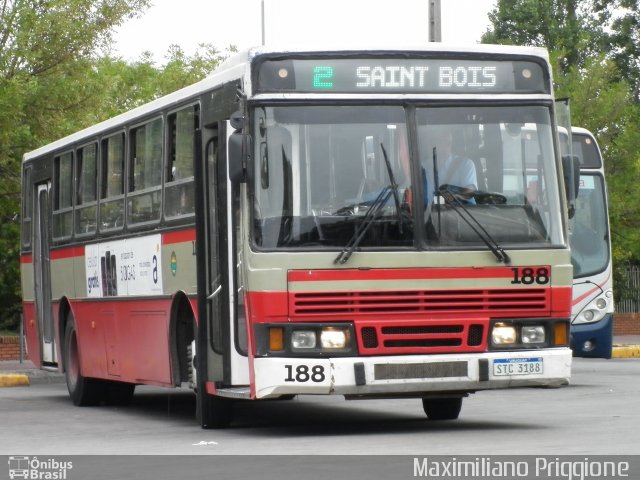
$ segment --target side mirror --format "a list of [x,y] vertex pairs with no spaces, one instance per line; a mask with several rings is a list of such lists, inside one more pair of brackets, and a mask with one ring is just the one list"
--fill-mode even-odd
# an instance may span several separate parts
[[573,218],[575,211],[575,199],[577,198],[578,194],[580,179],[580,161],[578,156],[574,155],[562,155],[562,162],[563,172],[565,187],[565,192],[569,209],[568,213],[570,218]]
[[229,177],[232,183],[242,183],[246,182],[246,173],[249,157],[249,137],[245,135],[240,131],[234,131],[229,138],[228,143],[228,148],[229,160],[228,158]]

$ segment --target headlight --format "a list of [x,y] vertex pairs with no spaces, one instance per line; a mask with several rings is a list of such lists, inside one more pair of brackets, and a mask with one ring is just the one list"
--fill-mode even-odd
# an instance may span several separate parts
[[525,344],[540,344],[545,343],[546,339],[545,330],[544,326],[523,326],[521,331],[522,343]]
[[595,322],[600,320],[610,311],[612,311],[612,292],[609,290],[600,295],[586,305],[583,309],[574,319],[572,323],[576,324],[589,323]]
[[503,345],[514,344],[516,340],[516,330],[514,326],[503,323],[496,323],[492,330],[492,343],[495,345]]
[[291,344],[293,349],[312,349],[316,347],[316,335],[315,331],[309,330],[298,330],[292,332],[291,339]]
[[346,329],[340,329],[329,327],[325,328],[321,331],[320,339],[321,347],[324,349],[343,349],[347,347],[349,335],[349,331]]

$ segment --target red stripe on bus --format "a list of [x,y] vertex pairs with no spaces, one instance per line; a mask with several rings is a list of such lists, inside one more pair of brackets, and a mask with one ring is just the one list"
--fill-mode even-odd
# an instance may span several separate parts
[[28,264],[33,263],[33,256],[30,254],[26,255],[22,255],[20,258],[20,263],[24,264]]
[[418,268],[396,269],[373,269],[369,270],[353,269],[309,270],[292,270],[288,272],[288,282],[301,282],[363,280],[412,280],[435,279],[471,279],[502,278],[513,278],[514,273],[511,267],[466,268],[461,267],[459,268]]
[[579,297],[573,300],[573,302],[572,302],[574,306],[578,304],[584,300],[586,298],[590,296],[595,292],[601,290],[600,286],[597,285]]
[[195,241],[196,237],[196,233],[195,229],[190,229],[184,230],[164,233],[162,237],[162,244],[165,245],[181,243]]
[[574,299],[573,300],[573,307],[581,302],[586,298],[591,295],[598,290],[603,290],[605,285],[606,285],[610,278],[611,274],[609,274],[604,281],[600,283],[595,285],[595,287],[591,289],[579,297]]
[[84,256],[85,252],[85,248],[82,244],[81,246],[76,246],[65,248],[51,250],[50,254],[50,258],[53,260],[64,259]]

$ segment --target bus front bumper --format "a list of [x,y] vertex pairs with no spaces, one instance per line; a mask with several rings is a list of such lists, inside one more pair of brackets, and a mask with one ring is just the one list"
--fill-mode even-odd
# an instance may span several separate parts
[[265,398],[296,394],[335,394],[349,396],[423,396],[520,387],[556,387],[568,384],[571,372],[572,352],[568,347],[542,350],[452,355],[419,355],[395,357],[301,358],[254,358],[255,378],[255,398]]
[[612,358],[613,325],[613,315],[609,312],[599,321],[592,323],[571,325],[571,347],[576,357]]

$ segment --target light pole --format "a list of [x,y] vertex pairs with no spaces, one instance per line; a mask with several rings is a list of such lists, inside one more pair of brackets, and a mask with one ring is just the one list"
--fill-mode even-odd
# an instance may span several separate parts
[[265,44],[265,4],[264,0],[261,0],[261,26],[262,42],[262,46],[266,45]]
[[429,0],[429,42],[442,42],[441,21],[441,0]]

